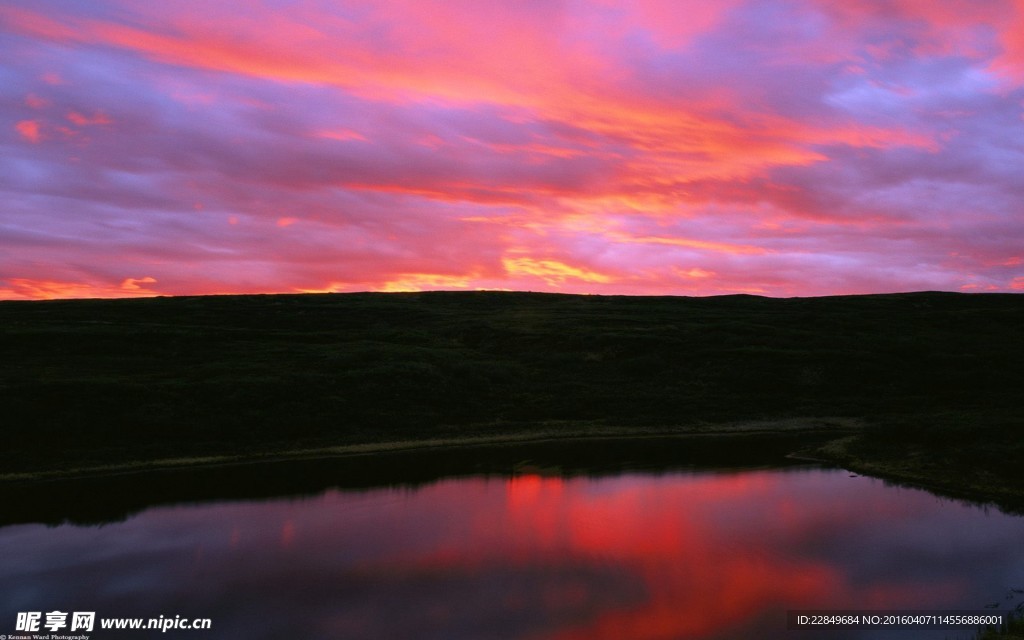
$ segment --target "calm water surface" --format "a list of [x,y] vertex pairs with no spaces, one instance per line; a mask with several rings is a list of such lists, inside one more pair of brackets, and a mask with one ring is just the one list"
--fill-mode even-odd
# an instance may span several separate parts
[[[786,609],[843,608],[981,609],[990,604],[1013,605],[1011,589],[1024,587],[1024,519],[834,470],[800,468],[733,472],[627,473],[606,477],[479,476],[442,480],[412,488],[326,491],[313,497],[155,507],[103,526],[17,524],[0,528],[0,633],[13,632],[16,611],[96,611],[99,617],[176,615],[213,620],[211,631],[172,632],[159,637],[216,638],[512,638],[533,640],[707,638],[877,638],[956,637],[955,632],[806,632],[785,630]],[[95,630],[93,639],[131,637],[132,632]]]

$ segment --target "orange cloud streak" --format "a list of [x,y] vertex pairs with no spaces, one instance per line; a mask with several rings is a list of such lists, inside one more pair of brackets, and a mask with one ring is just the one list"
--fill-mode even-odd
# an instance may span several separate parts
[[74,282],[19,278],[6,279],[7,287],[0,287],[0,299],[17,300],[42,300],[76,298],[106,298],[141,297],[161,295],[160,292],[150,289],[146,285],[154,284],[158,281],[151,277],[127,278],[118,285],[102,283]]
[[501,261],[509,275],[516,276],[533,276],[543,280],[550,285],[559,285],[570,279],[580,280],[585,282],[608,283],[612,281],[611,276],[586,269],[576,267],[554,260],[538,260],[527,257],[512,258],[506,257]]
[[743,245],[675,237],[647,236],[630,236],[625,233],[607,233],[608,238],[617,242],[632,243],[668,245],[731,254],[744,255],[757,255],[769,253],[768,249],[752,245]]
[[398,279],[390,280],[370,290],[382,292],[411,292],[441,289],[465,289],[471,287],[475,275],[457,276],[441,274],[417,273],[401,274]]

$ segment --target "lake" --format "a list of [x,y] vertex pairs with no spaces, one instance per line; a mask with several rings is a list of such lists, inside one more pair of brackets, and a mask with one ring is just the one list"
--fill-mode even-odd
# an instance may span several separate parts
[[[557,639],[778,638],[968,638],[970,631],[787,631],[786,610],[841,609],[1007,610],[1019,603],[1024,582],[1024,518],[837,470],[804,465],[779,468],[618,470],[595,475],[522,466],[505,473],[470,473],[390,486],[326,487],[297,496],[139,504],[111,521],[89,524],[24,522],[0,527],[0,632],[13,633],[18,612],[85,612],[96,612],[96,619],[117,617],[210,619],[210,630],[178,630],[146,637],[219,638]],[[97,628],[93,638],[141,637],[138,632]]]

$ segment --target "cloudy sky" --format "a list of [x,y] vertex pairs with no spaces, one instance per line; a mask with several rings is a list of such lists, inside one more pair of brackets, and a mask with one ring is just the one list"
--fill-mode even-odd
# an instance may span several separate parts
[[263,0],[259,2],[81,0],[6,0],[0,8],[0,299],[262,292],[470,289],[482,288],[593,293],[705,295],[738,292],[791,296],[924,290],[1024,291],[1024,0],[642,0],[441,0]]

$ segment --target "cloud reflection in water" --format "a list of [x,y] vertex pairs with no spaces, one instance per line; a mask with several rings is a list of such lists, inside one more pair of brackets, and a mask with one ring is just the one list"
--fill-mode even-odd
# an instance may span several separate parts
[[96,610],[99,617],[176,615],[212,618],[217,638],[322,637],[369,638],[505,638],[554,639],[671,638],[786,637],[784,610],[817,608],[924,609],[980,608],[1022,581],[1024,558],[1014,554],[1024,534],[1024,519],[944,500],[922,491],[887,487],[880,482],[835,471],[807,469],[726,473],[629,474],[604,478],[523,476],[450,479],[419,487],[354,492],[331,490],[313,498],[153,508],[120,523],[94,527],[20,525],[0,529],[2,614],[13,623],[15,612],[27,610]]

